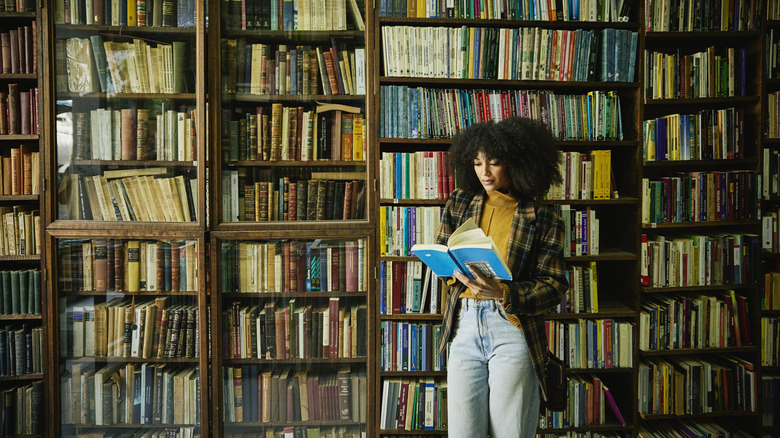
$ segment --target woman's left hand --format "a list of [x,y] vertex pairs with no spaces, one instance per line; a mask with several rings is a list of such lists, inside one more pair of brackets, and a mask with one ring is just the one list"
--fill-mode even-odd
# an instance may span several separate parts
[[453,273],[454,277],[472,291],[479,297],[485,299],[491,299],[502,300],[504,297],[504,288],[502,282],[496,279],[485,277],[480,271],[469,266],[467,266],[470,271],[475,278],[471,279],[457,271]]

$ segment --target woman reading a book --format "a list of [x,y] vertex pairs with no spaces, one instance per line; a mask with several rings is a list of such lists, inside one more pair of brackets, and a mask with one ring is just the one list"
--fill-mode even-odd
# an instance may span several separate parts
[[471,278],[456,271],[450,281],[450,295],[445,307],[440,352],[452,341],[447,369],[449,437],[485,437],[489,432],[492,438],[534,437],[538,422],[547,345],[542,316],[559,303],[568,286],[562,252],[564,237],[563,222],[552,207],[536,205],[535,200],[561,179],[558,164],[560,154],[551,135],[540,123],[524,118],[510,118],[497,123],[483,123],[470,126],[453,138],[450,157],[460,187],[452,193],[443,212],[436,242],[446,244],[450,234],[469,218],[473,218],[486,235],[492,237],[512,275],[512,281],[490,278],[474,266],[469,267]]

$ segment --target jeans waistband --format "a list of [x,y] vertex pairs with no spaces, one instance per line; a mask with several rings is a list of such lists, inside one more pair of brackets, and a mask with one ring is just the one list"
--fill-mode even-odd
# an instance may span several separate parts
[[481,308],[493,310],[497,309],[499,305],[498,302],[492,299],[484,299],[464,298],[460,298],[461,306],[466,310],[473,308]]

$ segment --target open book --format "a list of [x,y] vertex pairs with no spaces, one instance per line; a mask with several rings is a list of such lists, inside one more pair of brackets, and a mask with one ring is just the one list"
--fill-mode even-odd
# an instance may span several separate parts
[[490,278],[512,280],[512,275],[491,237],[485,235],[482,229],[478,227],[474,219],[470,218],[453,232],[446,245],[436,244],[415,244],[411,249],[412,253],[427,265],[439,277],[451,277],[454,271],[459,271],[470,278],[474,278],[467,267],[470,266]]

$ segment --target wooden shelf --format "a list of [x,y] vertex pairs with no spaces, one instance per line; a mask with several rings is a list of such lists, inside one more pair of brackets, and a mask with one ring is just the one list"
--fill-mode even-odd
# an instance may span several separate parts
[[168,296],[197,297],[200,293],[196,291],[138,291],[134,292],[126,291],[58,291],[58,294],[69,296],[94,296],[98,297],[115,296],[121,295],[122,296],[139,296],[143,297],[150,296]]
[[620,249],[610,248],[602,248],[599,255],[593,255],[571,256],[564,258],[568,262],[578,262],[601,261],[628,261],[637,259],[637,255]]
[[423,378],[432,377],[438,377],[445,378],[448,372],[444,371],[379,371],[380,377],[388,378],[401,377]]
[[179,357],[175,358],[142,358],[130,357],[108,356],[102,357],[71,357],[60,360],[69,362],[92,363],[136,363],[141,364],[145,363],[164,364],[197,364],[201,358],[183,358]]
[[710,45],[715,44],[720,44],[733,43],[734,40],[741,40],[760,37],[760,31],[700,31],[668,32],[648,31],[644,34],[649,47],[653,43],[674,43],[675,46],[688,43],[696,45],[706,42]]
[[40,196],[37,194],[32,195],[0,195],[0,202],[12,202],[33,201],[39,201]]
[[4,135],[0,135],[0,141],[36,141],[40,139],[39,134],[6,134]]
[[255,39],[267,41],[292,41],[296,42],[305,41],[310,43],[314,43],[318,42],[330,45],[332,36],[337,40],[350,39],[356,39],[360,40],[364,39],[364,32],[360,31],[336,30],[277,30],[261,29],[245,30],[229,29],[229,28],[222,31],[223,37]]
[[748,416],[761,416],[760,412],[728,410],[729,411],[719,411],[710,413],[677,415],[673,414],[644,414],[640,413],[639,416],[646,421],[681,419],[701,419],[725,417]]
[[635,30],[641,26],[636,22],[603,22],[581,21],[563,21],[529,20],[485,19],[455,18],[420,18],[398,17],[379,17],[379,26],[394,25],[435,26],[456,25],[459,27],[464,25],[468,26],[491,27],[533,27],[576,30],[574,29],[596,29],[615,28],[620,29]]
[[601,199],[570,199],[566,200],[562,199],[547,199],[538,201],[540,204],[553,205],[561,205],[565,204],[572,205],[638,205],[640,202],[639,198],[631,197],[621,197],[623,198]]
[[420,314],[409,313],[405,314],[394,314],[390,315],[384,314],[385,315],[380,314],[379,319],[382,321],[441,321],[443,318],[442,314],[434,314],[424,313]]
[[16,314],[14,315],[0,315],[0,321],[39,321],[43,319],[42,315],[30,314]]
[[244,160],[242,161],[230,161],[225,164],[231,167],[366,167],[366,161],[340,161],[326,160],[296,161],[292,160],[284,161],[245,160]]
[[265,429],[276,427],[284,427],[307,426],[311,427],[322,426],[353,426],[356,424],[350,420],[334,420],[330,421],[325,420],[321,421],[309,421],[277,422],[224,422],[224,428],[242,428]]
[[78,33],[89,34],[102,34],[109,33],[113,34],[124,35],[129,38],[138,35],[148,35],[151,37],[158,35],[163,36],[194,36],[196,29],[195,27],[182,27],[184,28],[169,26],[122,26],[74,24],[56,24],[56,34],[70,35]]
[[656,287],[642,286],[642,292],[647,294],[654,293],[698,293],[710,291],[739,290],[755,289],[759,285],[738,285],[721,284],[717,285],[697,286],[667,287]]
[[590,312],[572,313],[551,313],[544,315],[544,320],[561,320],[584,319],[627,318],[636,318],[637,312],[623,304],[615,301],[611,301],[609,302],[599,302],[599,312],[595,313]]
[[33,374],[27,374],[11,376],[8,375],[4,376],[0,376],[0,382],[4,382],[27,381],[32,381],[41,380],[45,377],[43,373],[35,373]]
[[757,226],[761,225],[761,221],[755,220],[729,220],[727,221],[716,221],[694,222],[657,223],[646,224],[642,224],[642,229],[656,229],[697,228],[725,227],[744,226]]
[[384,198],[380,199],[380,205],[408,205],[412,206],[416,205],[429,206],[444,206],[448,200],[444,199],[389,199]]
[[681,106],[689,106],[696,105],[705,106],[723,104],[730,106],[738,106],[751,103],[760,103],[760,96],[734,96],[730,97],[718,97],[696,98],[679,98],[657,99],[645,99],[645,108],[654,108],[672,106],[672,107]]
[[365,364],[367,360],[364,356],[363,358],[305,358],[301,359],[297,358],[281,359],[223,359],[222,361],[223,365],[246,365],[250,364],[267,365],[294,364],[318,364],[322,365],[335,364]]
[[38,80],[38,74],[27,73],[2,73],[0,76],[0,80]]
[[0,262],[23,261],[41,261],[41,255],[5,255],[0,257]]
[[379,432],[380,436],[402,436],[417,435],[446,436],[449,432],[446,430],[407,430],[388,430],[380,429]]
[[315,291],[310,292],[261,292],[243,293],[233,292],[220,294],[221,297],[229,299],[265,299],[288,298],[329,298],[336,297],[341,298],[360,297],[365,298],[367,294],[367,291],[355,292],[347,292],[333,291],[329,292]]
[[0,12],[0,20],[14,20],[22,18],[36,19],[36,12]]
[[407,85],[415,87],[428,85],[433,87],[450,88],[494,88],[499,89],[504,88],[519,89],[561,89],[584,90],[626,90],[638,88],[639,84],[635,82],[603,82],[581,81],[545,81],[481,79],[453,78],[435,78],[413,77],[379,76],[379,84],[386,84]]
[[224,101],[259,103],[289,103],[312,104],[316,105],[317,102],[344,102],[365,101],[365,95],[263,95],[243,94],[237,93],[228,95],[222,100]]
[[758,159],[752,158],[747,158],[743,159],[704,160],[686,160],[664,161],[647,161],[643,162],[644,171],[654,171],[658,170],[663,171],[702,170],[712,170],[725,169],[729,170],[742,168],[746,169],[750,169],[758,164]]
[[641,356],[647,357],[670,356],[686,356],[731,354],[753,354],[759,352],[759,347],[753,346],[746,346],[742,347],[702,348],[686,348],[662,350],[638,350]]
[[151,160],[108,160],[74,159],[70,164],[74,166],[105,166],[134,168],[135,167],[144,167],[148,168],[155,167],[190,167],[197,166],[197,161],[183,161]]
[[89,99],[158,99],[182,101],[194,101],[196,98],[196,94],[192,93],[108,93],[98,92],[83,94],[57,92],[57,100]]
[[[633,140],[555,140],[556,145],[563,148],[585,148],[589,149],[596,148],[617,148],[622,147],[629,148],[638,146],[640,142]],[[451,145],[451,138],[389,138],[385,137],[379,139],[380,145],[413,145],[418,147],[429,146],[447,146]]]

